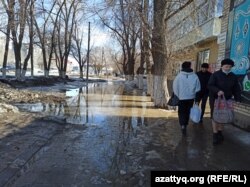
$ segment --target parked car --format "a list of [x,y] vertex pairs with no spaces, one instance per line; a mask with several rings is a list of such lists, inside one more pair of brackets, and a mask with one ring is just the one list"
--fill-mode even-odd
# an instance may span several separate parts
[[[15,69],[15,66],[11,65],[7,65],[6,68],[6,72],[13,71],[15,71],[16,67]],[[2,66],[0,69],[1,73],[3,69],[3,68]]]

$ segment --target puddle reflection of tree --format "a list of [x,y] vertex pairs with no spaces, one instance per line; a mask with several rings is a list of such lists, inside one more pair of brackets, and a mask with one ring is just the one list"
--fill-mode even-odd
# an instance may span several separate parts
[[84,95],[83,88],[79,88],[77,91],[78,93],[67,101],[65,105],[65,115],[67,122],[75,124],[84,124],[88,123],[88,100],[87,102],[88,96],[88,86],[84,87],[87,95]]
[[43,111],[45,111],[45,112],[50,114],[52,116],[64,116],[64,103],[54,104],[55,103],[51,103],[49,104],[43,104]]
[[[65,113],[69,115],[67,116],[70,118],[72,118],[73,122],[80,121],[82,120],[81,115],[80,104],[82,93],[82,88],[79,88],[78,92],[76,96],[72,98],[71,102],[69,104],[67,103],[66,109],[67,109]],[[76,109],[73,112],[69,110],[73,109],[74,108]]]
[[106,96],[109,95],[113,95],[113,98],[115,98],[115,95],[119,95],[121,94],[123,90],[123,86],[119,85],[118,87],[112,86],[114,85],[108,86],[106,86],[106,84],[97,83],[95,84],[91,84],[91,89],[89,89],[89,86],[84,87],[79,89],[78,94],[76,95],[67,102],[66,101],[65,108],[65,115],[71,123],[84,124],[90,123],[89,122],[89,118],[91,115],[91,122],[94,123],[96,119],[95,112],[96,112],[94,107],[89,104],[89,94],[94,94],[95,96],[96,101],[94,102],[100,101],[99,106],[103,106],[106,101]]
[[[132,174],[131,171],[135,171],[138,170],[137,166],[139,166],[138,162],[139,156],[135,157],[134,142],[139,143],[137,138],[138,132],[138,128],[140,128],[143,126],[147,126],[146,118],[142,117],[134,117],[130,116],[132,117],[119,117],[119,126],[118,133],[116,137],[116,141],[114,146],[111,142],[111,144],[109,149],[114,150],[111,160],[111,162],[109,169],[108,176],[106,177],[115,178],[119,176],[122,176],[124,172],[128,174]],[[109,163],[110,161],[110,154],[108,154],[104,157],[107,158],[107,163]],[[107,152],[111,152],[108,149]]]

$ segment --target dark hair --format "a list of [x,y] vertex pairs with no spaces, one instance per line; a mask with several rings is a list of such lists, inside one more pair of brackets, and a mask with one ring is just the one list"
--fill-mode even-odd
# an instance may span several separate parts
[[226,65],[231,65],[233,68],[234,64],[234,61],[228,58],[225,59],[221,61],[221,66]]
[[192,68],[191,67],[191,62],[189,61],[184,61],[182,64],[182,69]]
[[204,68],[209,68],[209,64],[207,63],[202,63],[201,67]]

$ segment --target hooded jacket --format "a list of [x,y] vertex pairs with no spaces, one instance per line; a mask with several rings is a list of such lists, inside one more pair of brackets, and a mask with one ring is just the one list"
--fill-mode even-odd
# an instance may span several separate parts
[[182,71],[178,74],[174,80],[173,85],[173,90],[175,94],[179,99],[180,100],[185,100],[194,99],[197,92],[200,91],[200,82],[197,75],[194,73],[192,69],[182,69]]

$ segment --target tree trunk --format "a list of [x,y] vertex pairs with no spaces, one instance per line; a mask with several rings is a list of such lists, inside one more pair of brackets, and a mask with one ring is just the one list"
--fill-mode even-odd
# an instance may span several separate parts
[[151,73],[147,75],[147,95],[150,95],[153,100],[154,96],[153,94],[155,93],[153,92],[154,90],[153,84],[154,86],[153,81],[154,78],[153,73],[152,75]]
[[138,77],[139,82],[138,80],[138,82],[139,86],[138,84],[139,89],[141,89],[142,90],[144,86],[143,77],[144,75],[143,74],[139,74]]
[[61,77],[62,78],[66,78],[66,72],[65,71],[61,71],[60,75],[61,74],[60,78]]
[[80,78],[83,79],[83,72],[84,71],[80,70]]
[[21,79],[24,80],[25,80],[25,76],[27,71],[27,69],[23,69],[21,73]]
[[150,34],[148,17],[149,7],[149,0],[144,0],[144,4],[143,11],[144,9],[143,17],[144,15],[143,24],[144,22],[143,30],[143,41],[144,51],[146,67],[147,81],[147,94],[154,96],[153,95],[153,83],[152,79],[153,77],[151,73],[150,55],[150,41],[149,36]]
[[46,70],[44,70],[44,75],[45,77],[49,77],[49,70],[44,69]]
[[3,65],[2,74],[4,80],[6,77],[6,68],[8,57],[9,48],[10,34],[10,19],[8,18],[7,30],[6,35],[5,49],[3,63]]
[[34,41],[33,43],[33,36],[34,32],[33,23],[34,25],[33,21],[34,11],[34,6],[35,0],[33,0],[31,1],[30,10],[30,44],[31,50],[30,48],[31,52],[30,50],[31,68],[31,77],[35,76],[34,75],[34,69],[33,54],[34,49],[33,45]]
[[149,46],[150,41],[149,32],[150,34],[149,27],[148,15],[149,9],[148,11],[149,7],[149,0],[144,0],[144,15],[143,13],[144,19],[143,36],[143,42],[145,58],[146,66],[146,73],[149,74],[151,73],[150,57],[150,44]]
[[[34,77],[34,60],[33,56],[34,58],[33,53],[33,49],[30,49],[32,50],[31,53],[31,58],[30,56],[31,62],[31,77]],[[33,48],[33,44],[32,47]]]
[[16,72],[15,77],[16,75],[17,80],[21,80],[22,76],[21,78],[21,53],[20,49],[19,44],[14,44],[15,59],[16,63]]
[[163,108],[166,106],[167,101],[168,89],[165,82],[167,81],[167,76],[166,78],[165,70],[167,62],[166,53],[166,34],[165,29],[166,27],[165,20],[167,8],[167,2],[165,1],[158,0],[154,0],[154,27],[152,35],[152,52],[154,63],[154,80],[153,85],[154,83],[154,105],[158,107]]

